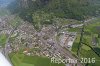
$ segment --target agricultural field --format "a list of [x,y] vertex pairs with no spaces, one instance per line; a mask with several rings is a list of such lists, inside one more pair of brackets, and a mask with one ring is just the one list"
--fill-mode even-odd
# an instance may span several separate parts
[[11,59],[11,63],[12,62],[14,66],[66,66],[63,64],[57,64],[51,63],[50,59],[46,57],[33,56],[29,56],[25,55],[22,53],[18,53],[14,54],[16,53],[12,53],[9,55]]
[[4,48],[7,38],[8,37],[4,34],[0,35],[0,46],[3,46]]
[[[97,27],[99,27],[100,26],[100,18],[97,18],[91,22],[91,24],[88,25],[88,26],[85,26],[85,29],[84,28],[83,43],[85,43],[85,44],[82,44],[82,46],[81,46],[80,56],[81,58],[95,58],[95,63],[94,64],[90,63],[88,64],[88,66],[99,66],[100,58],[95,52],[97,52],[98,54],[100,54],[99,51],[100,51],[100,38],[98,36],[100,32],[100,30]],[[73,45],[72,50],[74,54],[77,54],[78,46],[79,45],[79,41],[80,41],[80,36],[78,35]],[[97,41],[97,45],[93,46],[93,44],[92,44],[93,41],[92,39],[94,37],[98,38],[96,40]],[[89,47],[90,46],[94,49],[94,51]],[[80,32],[77,33],[79,34]],[[86,46],[85,44],[87,44]],[[88,47],[87,45],[89,45]],[[94,52],[94,51],[96,51]]]

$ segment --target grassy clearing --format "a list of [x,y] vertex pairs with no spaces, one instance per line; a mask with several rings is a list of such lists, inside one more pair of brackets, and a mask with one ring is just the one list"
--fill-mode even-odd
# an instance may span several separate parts
[[92,49],[91,48],[85,45],[83,45],[82,48],[83,49],[88,51]]
[[5,46],[6,40],[7,40],[7,36],[5,34],[1,34],[3,35],[0,35],[0,44],[1,46]]
[[15,53],[17,54],[12,53],[9,55],[14,66],[66,66],[63,64],[58,64],[50,63],[50,59],[46,57],[32,56],[27,56],[21,53]]
[[76,54],[77,54],[78,47],[80,38],[80,34],[78,34],[76,39],[75,40],[75,41],[72,47],[72,51]]
[[98,18],[92,22],[94,24],[89,24],[89,25],[85,27],[85,31],[87,31],[91,33],[95,33],[94,34],[98,33],[98,31],[100,31],[100,30],[95,29],[97,28],[95,27],[100,26],[100,17]]
[[81,24],[81,22],[76,20],[70,19],[60,19],[61,21],[62,27],[63,25],[72,24]]
[[[85,32],[84,33],[83,42],[91,46],[92,46],[92,41],[91,43],[92,39],[92,36],[97,37],[98,37],[98,35],[98,34],[100,30],[97,30],[96,27],[99,26],[100,26],[100,18],[98,18],[92,21],[94,23],[87,25],[89,26],[85,26]],[[81,53],[80,51],[81,58],[96,58],[96,62],[93,64],[91,63],[87,66],[100,66],[100,58],[97,54],[93,53],[95,52],[93,51],[87,46],[83,44],[83,45],[81,49]],[[80,40],[80,38],[79,40],[80,36],[77,36],[77,38],[73,45],[72,50],[75,54],[77,52],[78,44]],[[98,43],[99,47],[98,45],[99,49],[100,49],[100,38],[98,38],[99,44]],[[95,51],[100,51],[100,50],[98,50]],[[76,28],[76,30],[77,30],[77,29]],[[79,31],[78,30],[78,32],[79,32]]]
[[[82,49],[80,55],[81,53],[81,58],[95,58],[95,63],[94,64],[92,63],[89,64],[89,66],[100,66],[100,57],[99,57],[91,50],[87,50],[89,51]],[[98,60],[99,60],[99,61],[98,62]]]
[[70,32],[80,32],[81,29],[79,28],[71,28],[67,30]]

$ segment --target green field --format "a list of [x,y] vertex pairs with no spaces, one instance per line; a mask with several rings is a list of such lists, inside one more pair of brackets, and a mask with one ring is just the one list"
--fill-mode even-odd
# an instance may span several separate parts
[[0,35],[0,46],[5,46],[6,40],[7,40],[7,36],[5,34],[1,34],[3,35]]
[[27,56],[21,53],[15,53],[17,54],[12,53],[9,55],[11,59],[11,63],[12,62],[14,66],[66,66],[63,64],[58,64],[50,63],[50,59],[46,57],[32,56]]
[[[97,52],[99,53],[100,50],[100,38],[98,38],[98,34],[100,30],[98,30],[96,29],[97,26],[100,26],[100,18],[96,18],[95,20],[92,21],[92,23],[87,26],[86,25],[84,30],[83,42],[88,45],[85,45],[83,44],[81,48],[80,55],[81,58],[95,58],[96,62],[93,64],[92,63],[89,63],[89,65],[88,66],[100,66],[100,57],[90,47],[86,46],[89,45],[94,48],[94,46],[92,46],[92,42],[91,41],[92,41],[92,36],[96,37],[98,39],[99,43],[98,46],[95,46],[96,49],[94,49]],[[78,35],[73,45],[72,49],[73,53],[75,53],[76,54],[78,49],[79,41],[80,41],[80,32],[79,31],[77,31],[78,32]],[[77,30],[77,29],[76,29]]]

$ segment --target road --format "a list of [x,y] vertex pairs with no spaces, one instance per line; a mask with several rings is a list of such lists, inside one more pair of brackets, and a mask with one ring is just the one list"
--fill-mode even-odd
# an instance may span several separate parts
[[[15,27],[15,28],[12,29],[9,35],[6,40],[5,46],[2,50],[1,48],[1,51],[9,61],[10,63],[10,59],[8,55],[10,50],[11,50],[11,49],[10,45],[9,40],[14,31],[16,30],[19,25],[18,23]],[[0,22],[1,25],[3,21],[6,21],[1,19],[3,18],[0,18],[1,20],[0,19],[1,24]],[[3,31],[5,29],[6,30],[3,26]],[[5,25],[5,24],[4,23],[4,25]]]
[[[57,48],[57,50],[62,54],[60,55],[64,55],[67,59],[69,58],[73,59],[77,59],[77,61],[78,59],[74,57],[70,51],[64,48],[56,41],[55,42],[53,47]],[[39,38],[43,43],[44,45],[48,45],[47,40],[44,40],[42,36],[39,37]],[[78,64],[77,62],[78,66],[84,66],[78,61]]]

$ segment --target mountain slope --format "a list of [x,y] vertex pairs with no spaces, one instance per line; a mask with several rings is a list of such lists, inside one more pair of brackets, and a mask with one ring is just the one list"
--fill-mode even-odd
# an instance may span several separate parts
[[[26,13],[31,14],[37,11],[44,11],[48,13],[54,13],[55,16],[63,18],[68,18],[73,19],[82,20],[91,16],[97,16],[100,12],[100,8],[99,10],[100,6],[100,3],[99,5],[100,1],[98,0],[25,0],[27,1],[21,0],[23,1],[16,0],[16,2],[12,3],[9,7],[11,11],[11,12],[16,13],[17,10],[17,14],[18,13],[22,14],[20,15],[24,14],[23,18],[25,15],[28,15],[24,13]],[[17,4],[22,3],[19,5]],[[16,4],[13,3],[18,3]],[[15,8],[16,5],[16,9]]]

